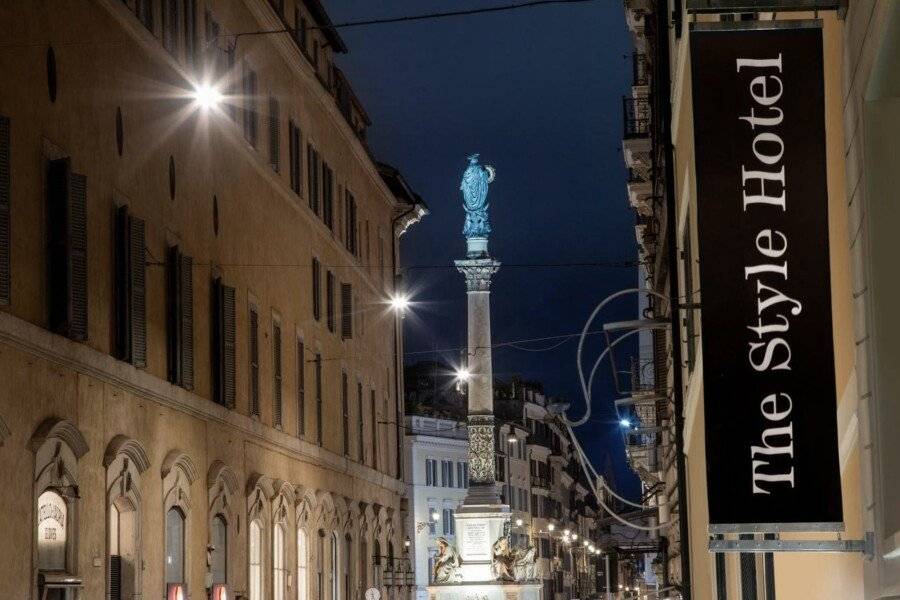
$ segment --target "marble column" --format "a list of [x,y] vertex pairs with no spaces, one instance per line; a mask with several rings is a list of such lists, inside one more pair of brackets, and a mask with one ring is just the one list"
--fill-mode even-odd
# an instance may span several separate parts
[[467,259],[455,261],[457,268],[465,276],[468,305],[468,337],[467,346],[469,379],[467,383],[468,399],[469,466],[470,476],[465,505],[499,505],[500,499],[495,474],[495,438],[493,400],[493,383],[490,316],[490,288],[491,278],[499,269],[500,263],[487,255],[486,240],[477,239],[469,240],[469,251]]

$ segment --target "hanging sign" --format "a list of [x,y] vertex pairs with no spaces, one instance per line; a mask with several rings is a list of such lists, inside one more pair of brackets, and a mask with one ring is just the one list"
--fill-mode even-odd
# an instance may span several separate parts
[[817,21],[775,21],[764,24],[720,23],[697,25],[690,33],[696,164],[707,476],[710,531],[841,530],[842,508],[837,440],[836,403],[829,260],[822,41],[821,27]]

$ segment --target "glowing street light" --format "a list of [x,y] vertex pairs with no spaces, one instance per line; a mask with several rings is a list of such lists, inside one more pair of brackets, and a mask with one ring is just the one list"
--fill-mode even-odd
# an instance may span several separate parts
[[432,520],[437,521],[440,519],[440,515],[436,510],[432,512],[431,515]]
[[589,541],[587,540],[583,540],[583,546],[588,547],[589,545]]
[[408,309],[410,305],[410,301],[408,297],[401,293],[399,293],[392,296],[389,300],[389,304],[392,309],[396,312],[402,314]]
[[551,524],[548,524],[548,529],[551,533],[552,532],[555,530],[555,526],[553,523],[549,523]]
[[521,518],[517,518],[515,522],[515,523],[517,527],[521,527],[523,525],[523,521]]
[[223,99],[222,94],[213,86],[208,83],[198,83],[195,87],[192,96],[195,103],[200,109],[207,110],[217,108]]
[[517,443],[518,442],[518,438],[516,436],[512,435],[511,435],[507,438],[507,442],[511,444]]
[[456,378],[458,382],[468,382],[471,378],[471,374],[469,370],[465,367],[461,367],[456,370]]
[[577,533],[573,533],[572,535],[572,539],[575,540],[579,539],[578,538],[578,534]]
[[569,529],[565,529],[563,532],[563,534],[566,538],[567,537],[570,535],[570,531]]
[[619,424],[624,428],[630,428],[632,424],[631,423],[630,419],[626,418],[624,418],[620,420]]

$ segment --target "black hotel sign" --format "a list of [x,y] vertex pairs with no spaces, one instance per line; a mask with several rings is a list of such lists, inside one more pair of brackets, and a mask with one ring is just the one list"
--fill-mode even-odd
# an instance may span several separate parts
[[830,286],[822,43],[822,32],[816,21],[766,23],[771,29],[741,28],[742,23],[698,24],[691,34],[699,244],[708,498],[711,530],[771,531],[837,528],[843,520],[837,442],[836,403]]

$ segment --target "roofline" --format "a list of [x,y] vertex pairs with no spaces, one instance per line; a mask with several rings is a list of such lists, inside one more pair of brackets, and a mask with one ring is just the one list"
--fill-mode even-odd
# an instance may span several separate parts
[[341,53],[348,53],[348,48],[338,33],[325,8],[319,0],[303,0],[303,3],[309,11],[328,41],[334,51]]

